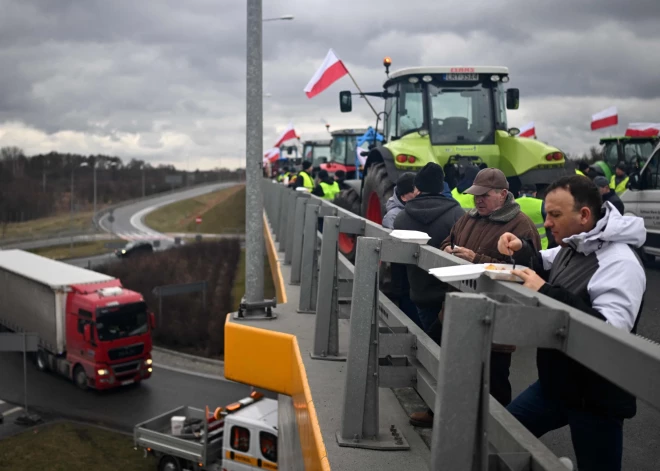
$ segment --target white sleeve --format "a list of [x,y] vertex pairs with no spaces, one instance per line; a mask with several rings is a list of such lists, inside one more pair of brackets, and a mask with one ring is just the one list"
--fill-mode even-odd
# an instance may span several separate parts
[[[626,247],[618,248],[598,256],[599,267],[592,277],[587,287],[593,308],[602,314],[608,323],[616,327],[627,331],[631,331],[636,321],[646,288],[646,276],[643,268],[630,248]],[[629,255],[623,251],[629,251]]]
[[547,271],[551,269],[553,264],[554,260],[562,247],[558,246],[551,249],[541,250],[540,252],[543,263],[543,268]]

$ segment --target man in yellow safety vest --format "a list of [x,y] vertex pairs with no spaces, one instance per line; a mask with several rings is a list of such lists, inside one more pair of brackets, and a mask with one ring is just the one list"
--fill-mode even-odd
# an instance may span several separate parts
[[479,167],[473,166],[469,166],[465,171],[463,178],[458,183],[456,187],[451,190],[451,195],[460,205],[463,209],[467,210],[475,208],[474,196],[470,194],[464,194],[463,192],[472,186],[474,179],[480,170]]
[[340,188],[338,183],[333,178],[329,176],[327,170],[320,170],[318,174],[318,183],[311,192],[314,195],[330,201],[334,200],[336,194],[340,192]]
[[314,187],[314,182],[311,176],[312,168],[312,163],[309,161],[303,161],[302,165],[302,169],[297,175],[294,182],[288,185],[289,187],[294,188],[302,187],[306,188],[310,191],[312,191]]
[[626,172],[626,166],[625,162],[619,162],[616,167],[614,176],[613,174],[610,181],[610,188],[615,191],[617,195],[621,195],[626,190],[629,178]]
[[580,161],[577,168],[575,169],[575,173],[582,176],[588,176],[587,173],[589,169],[589,164],[585,161]]
[[526,214],[534,223],[539,233],[541,240],[541,245],[543,250],[548,249],[548,238],[544,224],[546,215],[543,200],[536,197],[537,193],[536,186],[532,184],[524,184],[521,189],[521,196],[515,200],[519,205],[522,212]]

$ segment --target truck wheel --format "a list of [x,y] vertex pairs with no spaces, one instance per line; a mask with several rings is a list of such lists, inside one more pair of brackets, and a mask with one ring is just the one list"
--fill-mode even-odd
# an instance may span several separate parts
[[181,467],[177,458],[170,456],[166,455],[161,458],[159,462],[158,469],[160,471],[181,471]]
[[362,216],[371,221],[380,225],[386,212],[386,202],[393,194],[394,184],[388,177],[387,171],[384,163],[379,163],[370,167],[367,175],[364,181],[363,196],[361,203],[361,212]]
[[80,364],[74,370],[73,378],[74,382],[80,389],[84,390],[88,390],[88,379],[84,369]]
[[[350,188],[342,191],[336,195],[333,204],[354,214],[360,215],[360,198],[358,193],[354,189]],[[354,262],[356,243],[356,236],[340,233],[338,244],[339,251],[350,261]]]
[[47,356],[47,354],[41,349],[37,351],[36,358],[36,364],[39,371],[45,372],[49,370]]

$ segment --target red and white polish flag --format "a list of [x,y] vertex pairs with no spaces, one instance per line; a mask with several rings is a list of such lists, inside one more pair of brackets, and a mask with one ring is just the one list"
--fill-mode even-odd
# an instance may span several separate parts
[[531,138],[536,136],[535,131],[535,126],[534,122],[529,122],[520,128],[520,132],[518,136],[521,137],[526,137]]
[[626,129],[625,136],[632,137],[654,137],[660,135],[660,123],[630,123]]
[[273,147],[278,148],[284,142],[290,139],[294,139],[297,138],[297,135],[294,128],[293,123],[289,123],[287,127],[280,136],[277,141],[274,145]]
[[348,74],[348,70],[340,59],[336,55],[332,49],[330,49],[322,65],[315,73],[307,85],[304,90],[308,98],[312,98],[322,92],[339,79]]
[[611,107],[593,115],[592,114],[591,130],[595,130],[618,125],[618,112],[616,107]]
[[266,161],[273,162],[279,159],[280,155],[280,149],[276,147],[276,148],[269,149],[264,155],[264,159],[262,160]]

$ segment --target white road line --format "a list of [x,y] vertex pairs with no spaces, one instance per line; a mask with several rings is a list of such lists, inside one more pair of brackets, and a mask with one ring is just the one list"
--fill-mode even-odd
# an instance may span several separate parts
[[5,404],[5,402],[4,401],[0,399],[0,405]]
[[23,409],[20,407],[16,407],[2,413],[3,417],[6,417],[14,413],[21,411]]

